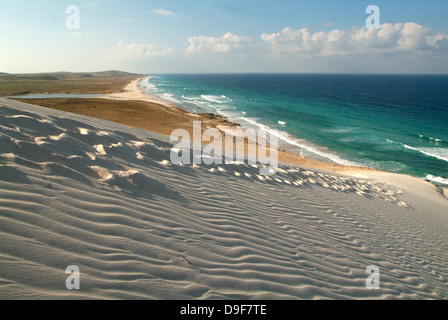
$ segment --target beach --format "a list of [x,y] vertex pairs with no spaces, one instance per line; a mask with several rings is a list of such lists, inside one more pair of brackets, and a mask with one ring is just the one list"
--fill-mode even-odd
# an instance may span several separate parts
[[[191,131],[193,121],[202,120],[203,129],[233,127],[226,119],[211,115],[194,114],[144,94],[138,86],[140,79],[134,79],[121,92],[109,94],[106,98],[15,100],[0,98],[1,151],[0,156],[0,243],[0,299],[351,299],[448,299],[448,273],[446,269],[448,237],[447,192],[427,182],[410,176],[311,160],[279,150],[279,170],[272,176],[259,175],[259,165],[244,164],[176,165],[171,162],[170,153],[173,146],[169,136],[176,127]],[[66,266],[78,266],[81,273],[81,290],[66,290]],[[368,266],[377,266],[381,275],[378,289],[368,289],[366,283]]]
[[[202,121],[202,133],[208,128],[216,128],[223,133],[226,128],[232,129],[237,125],[217,115],[207,114],[197,114],[189,112],[159,98],[148,95],[137,84],[148,77],[141,77],[132,81],[119,92],[106,95],[100,98],[66,99],[33,99],[34,104],[82,114],[116,122],[123,124],[164,134],[169,135],[176,129],[181,128],[186,129],[192,137],[193,131],[193,121]],[[306,167],[347,173],[353,171],[357,173],[372,170],[364,167],[356,167],[341,165],[336,163],[324,162],[302,157],[296,154],[280,149],[278,153],[279,161],[289,163],[301,165]],[[14,98],[23,102],[31,102],[27,99]]]

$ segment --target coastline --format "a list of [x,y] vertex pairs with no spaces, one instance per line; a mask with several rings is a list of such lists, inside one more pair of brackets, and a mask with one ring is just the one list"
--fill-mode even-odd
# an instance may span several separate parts
[[[14,100],[41,105],[45,107],[55,108],[66,111],[78,113],[111,121],[163,134],[170,135],[174,129],[183,128],[190,132],[190,136],[192,136],[193,121],[202,121],[202,132],[209,128],[217,128],[222,134],[227,126],[231,128],[238,125],[214,114],[196,114],[185,110],[168,102],[150,96],[139,87],[139,82],[151,76],[143,76],[129,82],[120,92],[110,93],[104,92],[105,96],[96,98],[40,99],[27,100],[16,98]],[[444,197],[448,198],[448,189],[440,188],[429,182],[411,176],[386,172],[365,167],[350,166],[305,158],[291,152],[279,149],[278,154],[279,162],[293,165],[351,176],[356,178],[373,179],[387,175],[399,177],[404,176],[418,181],[423,184],[428,184],[436,190],[443,190]],[[94,104],[96,108],[86,111],[84,104]],[[97,107],[108,109],[104,114],[96,111]],[[73,107],[74,103],[80,105],[78,109]],[[125,117],[122,110],[128,110]],[[112,106],[116,108],[112,111],[108,110]],[[104,106],[99,102],[104,100]],[[61,109],[59,105],[66,106]],[[402,179],[391,179],[393,181]],[[247,149],[247,140],[245,144]]]
[[[301,156],[291,152],[279,149],[278,151],[279,157],[279,162],[282,162],[297,165],[309,168],[327,171],[337,173],[342,173],[353,177],[370,178],[374,176],[378,177],[382,174],[388,174],[400,176],[408,176],[424,182],[441,190],[445,197],[448,198],[448,188],[439,187],[430,182],[425,179],[419,179],[409,175],[392,173],[360,166],[352,166],[328,162],[320,161],[308,158],[301,157]],[[139,87],[139,82],[149,78],[152,76],[145,76],[129,83],[123,90],[125,92],[109,94],[103,98],[107,99],[128,100],[137,100],[160,104],[167,107],[176,109],[186,113],[194,117],[200,116],[200,114],[191,113],[183,109],[161,99],[156,99],[152,98]],[[220,124],[214,124],[212,126],[208,125],[207,127],[212,127],[218,129],[222,134],[227,126]]]
[[111,93],[106,94],[106,96],[100,98],[114,100],[137,101],[143,101],[153,103],[157,103],[170,108],[177,108],[177,107],[162,100],[158,100],[150,97],[149,95],[144,93],[139,86],[139,82],[145,79],[151,78],[150,76],[146,76],[133,80],[122,89],[121,92]]
[[[140,81],[150,78],[150,76],[146,76],[130,82],[120,93],[107,94],[105,97],[100,98],[115,100],[134,101],[143,101],[162,105],[181,112],[196,118],[204,118],[199,114],[195,114],[181,108],[163,100],[153,98],[142,90],[138,85]],[[341,173],[342,172],[346,172],[351,170],[362,171],[376,171],[376,170],[365,167],[348,166],[335,163],[325,162],[299,156],[299,155],[283,150],[279,149],[279,161],[308,167],[311,168],[332,171]],[[226,127],[230,127],[239,126],[239,124],[228,122],[222,123],[219,119],[217,123],[212,122],[207,124],[207,127],[217,128],[223,134]],[[213,117],[218,117],[215,113]]]

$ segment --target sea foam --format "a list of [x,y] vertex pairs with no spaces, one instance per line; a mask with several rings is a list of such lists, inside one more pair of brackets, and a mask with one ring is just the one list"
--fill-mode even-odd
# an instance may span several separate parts
[[444,184],[448,185],[448,178],[446,178],[435,176],[429,174],[429,175],[426,176],[426,179],[430,181],[442,184]]
[[448,162],[448,149],[444,148],[431,148],[427,147],[423,148],[417,148],[404,144],[404,147],[412,150],[417,151],[426,155],[432,157]]

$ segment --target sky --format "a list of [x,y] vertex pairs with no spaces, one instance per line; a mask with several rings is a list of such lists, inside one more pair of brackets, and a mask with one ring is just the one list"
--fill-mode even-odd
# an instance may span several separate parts
[[[117,70],[149,74],[168,73],[270,73],[361,73],[448,74],[448,0],[415,1],[411,0],[316,0],[312,1],[288,0],[83,0],[0,0],[0,72],[15,73],[53,72],[60,71],[85,72]],[[368,20],[373,12],[365,13],[368,5],[377,5],[380,19]],[[367,29],[366,20],[379,23],[379,29]],[[79,10],[79,17],[72,9],[74,5]]]

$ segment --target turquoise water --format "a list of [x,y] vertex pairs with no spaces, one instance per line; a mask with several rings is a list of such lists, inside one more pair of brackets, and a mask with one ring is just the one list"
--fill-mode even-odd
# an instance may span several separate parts
[[267,130],[279,129],[282,147],[305,157],[348,165],[359,165],[386,171],[407,174],[428,179],[439,185],[448,185],[448,93],[448,76],[350,75],[272,74],[220,74],[216,75],[156,75],[140,84],[147,92],[177,105],[187,110],[202,113],[213,112],[227,117],[233,121]]

